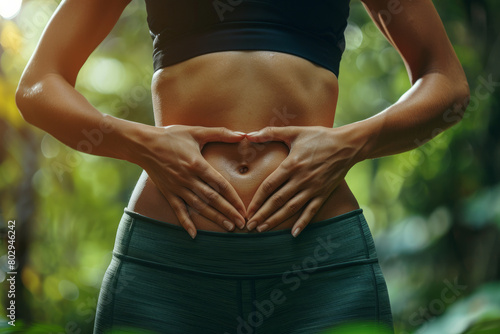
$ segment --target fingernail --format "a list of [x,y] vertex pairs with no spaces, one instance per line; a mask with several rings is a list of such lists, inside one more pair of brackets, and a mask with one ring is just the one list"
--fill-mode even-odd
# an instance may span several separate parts
[[253,229],[257,224],[257,222],[256,221],[252,221],[247,224],[247,228],[249,231],[253,230]]
[[297,237],[299,234],[301,230],[299,229],[301,228],[295,228],[292,233],[293,237]]
[[227,229],[230,231],[232,231],[234,228],[234,224],[226,220],[222,222],[224,223],[223,224],[226,228]]
[[243,220],[239,219],[235,219],[236,223],[236,226],[237,224],[238,228],[243,229],[245,226],[245,222]]
[[268,224],[264,224],[259,226],[258,225],[257,230],[258,232],[262,232],[268,229],[269,227],[269,225]]
[[233,131],[234,133],[241,136],[245,136],[246,134],[246,133],[238,131]]
[[259,131],[256,131],[248,133],[247,132],[246,136],[253,136],[257,135]]
[[193,240],[196,236],[196,231],[194,229],[190,228],[188,230],[189,235],[192,237]]

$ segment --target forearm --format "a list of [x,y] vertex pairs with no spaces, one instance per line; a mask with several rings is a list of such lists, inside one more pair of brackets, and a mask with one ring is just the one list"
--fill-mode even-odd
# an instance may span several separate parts
[[110,157],[134,162],[134,152],[140,152],[144,134],[154,127],[121,119],[101,113],[95,108],[63,78],[56,74],[47,74],[35,81],[28,78],[22,78],[16,97],[17,104],[25,120],[35,126],[47,132],[65,144],[79,151],[95,155]]
[[354,163],[364,160],[391,155],[407,151],[418,147],[461,120],[468,102],[469,92],[465,77],[460,75],[454,76],[434,72],[423,76],[392,106],[370,118],[338,128],[346,134],[356,151],[354,158]]

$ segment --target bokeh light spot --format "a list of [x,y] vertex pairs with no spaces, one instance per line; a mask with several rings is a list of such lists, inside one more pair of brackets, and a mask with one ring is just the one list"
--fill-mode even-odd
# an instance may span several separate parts
[[59,154],[61,146],[60,144],[55,138],[48,134],[45,134],[42,140],[41,145],[41,150],[43,155],[47,158],[53,158],[57,156]]
[[4,18],[5,19],[11,19],[15,17],[20,11],[22,3],[22,0],[0,0],[0,16]]
[[92,63],[92,64],[89,70],[89,80],[92,87],[95,91],[106,94],[119,92],[122,87],[125,78],[124,77],[125,69],[121,62],[118,61],[118,60],[106,58],[102,58]]
[[345,40],[347,41],[346,45],[346,49],[349,50],[354,50],[360,47],[362,43],[363,39],[363,34],[361,30],[357,25],[350,23],[346,28],[345,33],[344,31],[345,36]]
[[25,267],[22,272],[21,276],[23,284],[30,292],[34,294],[38,293],[41,286],[39,277],[37,273],[31,268],[29,267]]
[[425,219],[419,216],[417,217],[413,217],[409,219],[404,227],[403,239],[407,249],[413,251],[417,251],[422,249],[427,246],[429,239],[429,235]]

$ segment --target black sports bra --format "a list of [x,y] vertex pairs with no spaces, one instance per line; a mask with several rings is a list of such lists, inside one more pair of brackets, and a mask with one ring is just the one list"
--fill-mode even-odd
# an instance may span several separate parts
[[153,58],[155,71],[202,54],[221,51],[240,50],[264,50],[281,52],[302,57],[331,71],[338,76],[341,57],[345,47],[344,31],[346,27],[349,13],[349,0],[174,0],[145,0],[147,10],[150,33],[153,39]]

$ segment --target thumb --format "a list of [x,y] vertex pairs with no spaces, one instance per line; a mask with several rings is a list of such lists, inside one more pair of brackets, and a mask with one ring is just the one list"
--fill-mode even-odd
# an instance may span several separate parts
[[250,142],[261,143],[271,141],[278,141],[283,142],[290,147],[292,141],[297,137],[298,133],[297,127],[289,126],[284,127],[267,127],[255,132],[248,133],[246,136]]
[[227,128],[223,127],[197,127],[195,131],[192,133],[193,137],[199,144],[203,145],[209,142],[220,142],[233,143],[238,142],[245,138],[245,133],[236,131],[232,131]]

